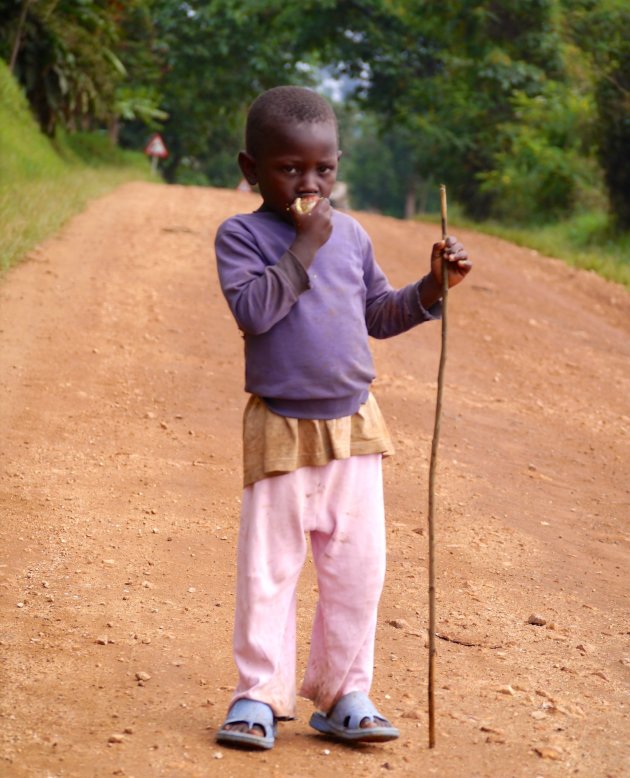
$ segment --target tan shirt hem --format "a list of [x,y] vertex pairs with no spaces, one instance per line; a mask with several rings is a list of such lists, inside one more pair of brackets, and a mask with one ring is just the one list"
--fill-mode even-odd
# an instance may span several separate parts
[[259,397],[252,394],[245,409],[243,420],[243,463],[244,487],[264,478],[289,472],[305,466],[322,466],[335,459],[342,459],[354,456],[378,453],[388,456],[395,452],[383,417],[374,396],[370,394],[367,400],[354,415],[339,419],[317,420],[289,418],[273,413]]

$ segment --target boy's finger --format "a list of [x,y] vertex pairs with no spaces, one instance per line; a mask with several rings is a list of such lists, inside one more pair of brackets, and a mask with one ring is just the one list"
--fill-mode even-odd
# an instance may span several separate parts
[[460,259],[468,259],[468,254],[463,248],[456,251],[447,251],[446,254],[448,260],[452,261],[456,261]]

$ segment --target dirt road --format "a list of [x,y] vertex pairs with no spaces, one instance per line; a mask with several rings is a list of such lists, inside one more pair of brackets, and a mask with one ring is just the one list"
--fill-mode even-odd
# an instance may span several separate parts
[[[476,264],[470,280],[452,294],[450,350],[438,482],[438,572],[437,749],[426,749],[426,486],[440,329],[432,324],[374,346],[379,377],[374,388],[397,445],[397,456],[385,462],[389,552],[387,581],[380,614],[373,698],[403,731],[400,741],[382,746],[342,747],[308,730],[309,702],[299,701],[299,721],[282,725],[275,750],[261,755],[218,748],[212,734],[223,718],[234,679],[230,647],[240,480],[243,345],[216,283],[212,245],[215,228],[227,215],[256,208],[256,196],[218,190],[137,184],[126,185],[90,207],[0,282],[0,775],[13,778],[71,776],[200,777],[436,775],[442,777],[630,776],[630,623],[628,619],[630,540],[630,295],[621,288],[499,240],[461,231]],[[378,258],[393,283],[400,286],[424,273],[437,227],[357,214],[374,239]],[[303,667],[316,592],[310,563],[301,581],[299,666]]]

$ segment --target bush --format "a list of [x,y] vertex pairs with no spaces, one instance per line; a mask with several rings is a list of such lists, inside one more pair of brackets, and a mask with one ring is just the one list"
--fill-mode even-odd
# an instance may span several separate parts
[[593,137],[595,114],[593,101],[557,82],[549,82],[544,93],[533,97],[520,92],[513,99],[515,119],[500,126],[498,131],[502,137],[501,149],[493,157],[493,170],[479,174],[481,190],[490,196],[492,215],[509,223],[543,223],[565,218],[584,202],[601,200],[599,174],[588,148],[589,139]]

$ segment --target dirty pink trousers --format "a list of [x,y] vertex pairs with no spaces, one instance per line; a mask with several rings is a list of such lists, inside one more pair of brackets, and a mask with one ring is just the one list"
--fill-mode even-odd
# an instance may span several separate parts
[[381,454],[370,454],[332,461],[325,466],[301,468],[293,472],[261,480],[244,489],[238,546],[237,593],[234,635],[234,656],[240,678],[233,699],[248,698],[269,703],[277,718],[292,718],[295,713],[296,684],[296,587],[307,553],[307,532],[310,536],[318,582],[319,598],[314,621],[309,658],[300,694],[311,700],[326,713],[340,697],[351,691],[369,692],[372,680],[377,609],[385,573],[385,540]]

